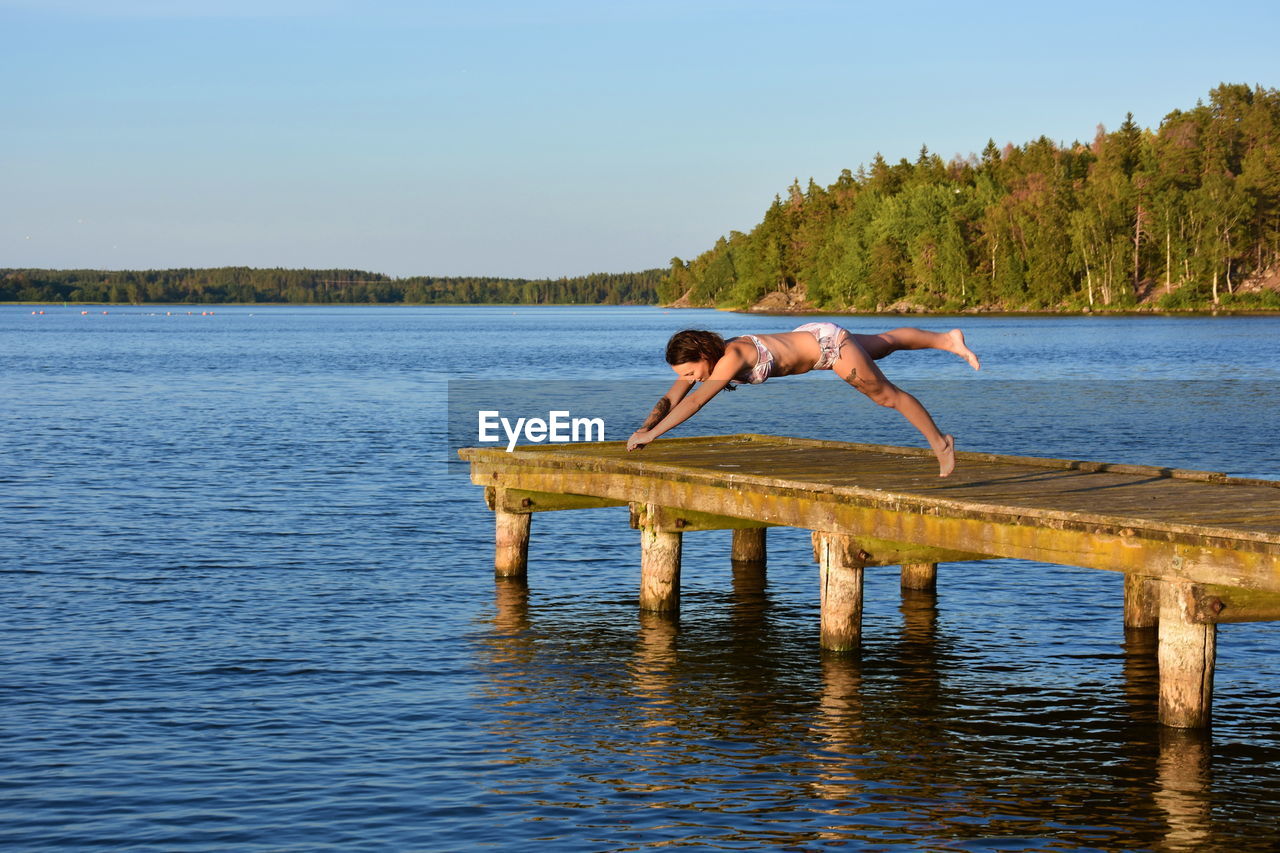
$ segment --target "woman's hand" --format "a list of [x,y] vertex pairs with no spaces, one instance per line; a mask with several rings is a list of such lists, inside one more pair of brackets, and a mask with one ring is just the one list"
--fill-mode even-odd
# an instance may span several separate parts
[[641,429],[634,432],[627,442],[627,447],[628,451],[642,449],[653,440],[648,430]]

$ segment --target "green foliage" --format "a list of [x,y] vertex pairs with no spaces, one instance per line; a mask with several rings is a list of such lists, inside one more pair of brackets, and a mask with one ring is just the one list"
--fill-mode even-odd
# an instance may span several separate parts
[[1225,83],[1210,92],[1208,103],[1169,113],[1155,132],[1138,127],[1130,113],[1113,133],[1099,127],[1093,142],[1062,145],[1043,137],[1021,146],[987,143],[982,153],[946,163],[923,147],[914,161],[891,163],[878,153],[869,166],[843,172],[830,187],[796,182],[766,210],[763,221],[747,234],[736,233],[667,275],[658,293],[685,296],[693,305],[747,307],[773,291],[803,287],[811,303],[827,310],[871,310],[905,300],[929,308],[1125,309],[1161,294],[1159,306],[1188,310],[1216,305],[1267,305],[1267,295],[1243,297],[1233,291],[1241,281],[1280,266],[1280,91]]
[[125,271],[0,269],[0,301],[46,302],[151,303],[433,304],[450,303],[491,304],[652,304],[658,300],[663,270],[613,274],[600,273],[571,278],[530,280],[477,277],[415,277],[399,279],[357,270],[299,270],[232,268]]
[[681,303],[698,306],[747,307],[773,292],[804,293],[814,306],[828,310],[876,310],[904,300],[930,309],[1126,309],[1144,300],[1171,310],[1270,308],[1280,296],[1236,291],[1242,281],[1280,268],[1280,91],[1224,82],[1192,109],[1171,111],[1154,131],[1142,129],[1129,114],[1113,133],[1100,126],[1092,142],[1063,145],[1042,137],[1021,146],[987,143],[980,154],[945,162],[926,148],[893,164],[878,153],[868,167],[843,171],[831,186],[797,180],[766,209],[761,223],[747,233],[734,232],[689,262],[675,257],[667,270],[535,280],[470,277],[396,279],[359,270],[187,269],[148,271],[0,269],[0,301],[240,303],[496,303],[519,304]]

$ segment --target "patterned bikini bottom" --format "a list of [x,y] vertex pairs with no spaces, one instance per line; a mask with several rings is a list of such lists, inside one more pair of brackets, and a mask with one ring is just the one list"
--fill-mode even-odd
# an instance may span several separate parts
[[816,322],[801,325],[792,331],[804,331],[813,334],[821,349],[821,356],[812,369],[830,369],[838,359],[841,345],[849,333],[846,329],[830,322]]

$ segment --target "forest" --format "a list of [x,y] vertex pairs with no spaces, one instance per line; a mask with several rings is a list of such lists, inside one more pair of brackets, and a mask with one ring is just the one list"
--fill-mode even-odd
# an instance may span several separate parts
[[1056,143],[1044,136],[1022,145],[988,143],[981,153],[944,160],[923,146],[915,159],[890,163],[881,155],[855,172],[845,169],[830,186],[795,181],[748,233],[734,231],[688,262],[674,257],[667,269],[537,280],[484,277],[393,277],[357,270],[299,270],[238,267],[136,271],[0,269],[0,301],[128,303],[643,304],[783,311],[973,311],[1280,310],[1280,91],[1224,82],[1190,110],[1173,110],[1155,130],[1141,129],[1130,115],[1112,132],[1099,125],[1091,142]]
[[632,273],[599,273],[570,278],[525,280],[488,277],[420,277],[398,278],[357,270],[256,269],[245,267],[132,271],[0,269],[0,301],[37,302],[143,303],[434,304],[650,304],[656,302],[656,288],[663,275],[661,268]]
[[1028,311],[1280,309],[1280,91],[1238,84],[1221,84],[1192,109],[1169,112],[1154,131],[1139,128],[1131,114],[1112,132],[1100,126],[1091,142],[1060,144],[1043,137],[1019,146],[988,143],[982,153],[945,161],[924,147],[916,158],[891,164],[878,154],[869,167],[843,171],[830,186],[792,184],[749,233],[733,232],[689,262],[674,258],[657,294],[663,304],[763,310],[946,311],[979,310]]

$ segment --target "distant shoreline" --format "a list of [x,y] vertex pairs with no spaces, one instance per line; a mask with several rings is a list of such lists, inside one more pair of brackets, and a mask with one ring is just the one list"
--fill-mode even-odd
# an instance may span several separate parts
[[281,305],[477,306],[651,306],[666,310],[697,308],[747,314],[812,316],[858,314],[903,317],[950,316],[1199,315],[1271,315],[1280,312],[1280,269],[1278,265],[1272,274],[1227,284],[1225,291],[1200,292],[1150,278],[1106,300],[1105,293],[1038,300],[1029,294],[960,299],[936,293],[899,293],[893,298],[849,298],[811,293],[811,288],[800,284],[775,289],[752,301],[688,289],[678,295],[671,287],[673,274],[654,269],[631,273],[596,273],[571,279],[539,280],[480,277],[420,277],[396,279],[360,270],[258,269],[246,267],[194,268],[137,271],[0,269],[0,304],[35,305],[171,305],[195,307]]
[[630,303],[465,303],[443,302],[418,303],[272,302],[247,303],[233,302],[209,303],[147,302],[142,303],[15,301],[0,301],[0,306],[21,307],[56,307],[155,308],[167,306],[178,306],[192,310],[211,310],[219,308],[408,308],[438,307],[443,308],[519,308],[528,309],[551,308],[650,308],[667,311],[710,310],[728,314],[777,317],[784,316],[804,317],[817,316],[873,316],[903,318],[920,317],[1138,317],[1148,316],[1172,317],[1280,316],[1277,310],[1235,308],[1171,310],[1147,308],[1072,310],[1039,310],[1017,311],[1007,310],[911,311],[805,310],[766,310],[722,308],[703,306],[678,306]]

